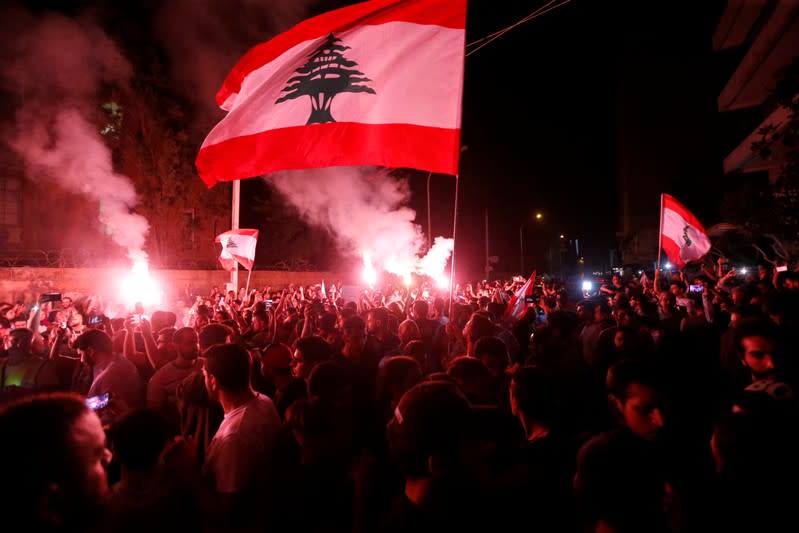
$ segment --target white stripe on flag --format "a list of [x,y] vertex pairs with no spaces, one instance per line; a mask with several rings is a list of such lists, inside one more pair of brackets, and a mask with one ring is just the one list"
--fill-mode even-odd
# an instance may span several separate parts
[[[460,107],[452,104],[459,101],[463,77],[462,53],[464,30],[396,21],[377,25],[359,26],[349,31],[335,34],[349,49],[343,52],[344,57],[357,63],[353,68],[362,72],[371,81],[360,83],[375,90],[376,94],[340,92],[332,101],[331,112],[337,122],[353,122],[367,124],[411,124],[449,129],[460,128]],[[304,96],[276,104],[291,78],[298,75],[295,71],[322,42],[322,38],[303,42],[246,77],[229,113],[206,138],[202,146],[210,146],[232,137],[250,135],[269,130],[306,125],[310,111],[309,96]],[[424,54],[414,54],[415,50],[422,50]]]

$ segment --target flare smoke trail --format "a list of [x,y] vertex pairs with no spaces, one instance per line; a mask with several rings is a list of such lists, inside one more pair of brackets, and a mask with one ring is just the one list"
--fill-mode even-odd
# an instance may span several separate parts
[[14,26],[20,34],[6,34],[7,50],[12,58],[2,70],[4,85],[18,96],[21,106],[17,111],[13,135],[8,141],[24,160],[30,178],[54,184],[64,189],[80,193],[99,203],[99,219],[113,240],[127,251],[133,261],[145,259],[144,244],[149,225],[144,217],[130,212],[137,202],[135,189],[129,178],[114,171],[110,152],[90,118],[99,108],[97,93],[102,84],[125,86],[132,74],[132,68],[108,36],[88,19],[73,19],[52,13],[35,20],[30,14],[19,11],[12,14],[18,22]]
[[407,182],[392,176],[386,171],[363,167],[334,167],[330,168],[274,173],[265,178],[295,207],[307,222],[326,229],[336,236],[343,251],[361,256],[369,254],[373,263],[380,269],[402,276],[415,272],[440,278],[453,247],[453,239],[437,237],[434,245],[424,258],[418,256],[426,244],[426,240],[419,225],[414,223],[415,212],[407,206],[410,194]]

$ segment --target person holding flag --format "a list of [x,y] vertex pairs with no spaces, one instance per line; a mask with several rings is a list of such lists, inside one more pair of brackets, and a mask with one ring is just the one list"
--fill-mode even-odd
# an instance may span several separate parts
[[679,269],[683,269],[686,264],[701,261],[711,248],[711,243],[704,227],[692,213],[673,197],[667,194],[661,194],[661,201],[660,244],[659,242],[658,269],[661,265],[661,251],[665,250],[669,261]]

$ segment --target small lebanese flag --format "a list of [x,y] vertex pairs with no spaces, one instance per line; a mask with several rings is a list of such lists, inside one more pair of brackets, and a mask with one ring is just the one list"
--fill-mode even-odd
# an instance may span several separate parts
[[372,0],[332,11],[304,21],[293,28],[250,50],[229,73],[215,100],[228,113],[208,135],[195,162],[200,176],[209,187],[219,182],[248,178],[280,170],[362,165],[417,169],[453,175],[458,173],[467,0]]
[[536,277],[538,271],[533,271],[530,277],[515,293],[508,305],[506,313],[506,318],[520,319],[522,317],[528,306],[525,298],[532,296]]
[[688,263],[700,260],[707,254],[711,247],[711,243],[703,226],[694,215],[672,196],[663,193],[662,198],[661,229],[661,245],[671,262],[679,268],[683,268]]
[[228,231],[221,234],[215,238],[215,242],[220,243],[222,247],[219,260],[225,270],[231,271],[235,269],[237,260],[246,270],[252,270],[255,256],[258,234],[258,230],[252,229],[238,229]]

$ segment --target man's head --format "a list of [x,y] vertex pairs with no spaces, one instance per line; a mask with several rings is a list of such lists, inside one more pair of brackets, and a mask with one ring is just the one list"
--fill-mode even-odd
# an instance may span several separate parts
[[368,313],[366,325],[368,333],[374,335],[379,335],[386,331],[388,324],[388,318],[389,318],[387,309],[383,308],[374,308]]
[[516,369],[511,380],[510,391],[511,412],[516,416],[525,416],[547,427],[551,427],[557,417],[557,403],[552,384],[554,378],[542,368],[531,366],[523,366]]
[[159,460],[160,455],[168,441],[169,435],[168,423],[159,412],[149,409],[135,409],[123,414],[113,425],[109,435],[114,454],[123,468],[129,471],[145,471],[156,466]]
[[480,312],[473,313],[463,330],[463,334],[467,342],[467,350],[469,355],[473,355],[473,349],[476,342],[484,337],[494,336],[495,330],[495,326],[491,323],[490,319]]
[[176,347],[177,351],[179,357],[185,360],[193,360],[197,358],[199,354],[198,334],[193,328],[185,327],[176,331],[173,336],[173,342]]
[[685,289],[685,284],[681,281],[673,280],[670,284],[669,291],[677,297],[682,297],[685,293],[686,287]]
[[73,302],[72,298],[68,297],[62,297],[61,303],[63,308],[66,309],[70,308],[73,304]]
[[344,350],[350,355],[358,355],[363,351],[366,341],[366,325],[363,319],[356,315],[345,320],[342,330],[342,337],[345,343]]
[[227,326],[220,324],[209,324],[199,329],[199,347],[201,352],[203,352],[212,346],[219,344],[224,344],[232,341],[233,331]]
[[402,346],[406,346],[410,342],[414,340],[421,340],[421,335],[420,330],[417,324],[413,320],[407,319],[400,323],[398,329],[398,333]]
[[7,348],[10,351],[14,351],[22,353],[26,353],[30,351],[34,335],[33,331],[27,328],[18,328],[10,331],[8,335]]
[[428,303],[424,300],[416,300],[413,305],[413,316],[415,320],[423,320],[428,318],[429,310]]
[[104,332],[100,330],[88,330],[76,339],[74,346],[84,363],[91,366],[106,360],[113,356],[113,343],[110,337]]
[[302,378],[308,380],[312,370],[319,363],[329,360],[331,356],[331,347],[325,340],[317,336],[303,337],[296,342],[293,357],[291,362],[292,374],[296,377]]
[[647,440],[655,440],[664,424],[664,417],[662,411],[661,382],[653,366],[647,363],[635,360],[622,360],[611,366],[607,374],[606,385],[609,401],[628,429]]
[[392,455],[397,461],[404,476],[409,479],[418,479],[453,475],[456,470],[458,450],[462,444],[463,438],[468,427],[470,407],[469,401],[455,384],[439,381],[420,383],[408,390],[402,397],[387,428],[388,443]]
[[764,318],[749,318],[738,320],[735,325],[735,340],[741,362],[751,373],[754,381],[762,379],[773,379],[778,369],[776,364],[777,352],[779,344],[779,331],[777,327],[771,320]]
[[156,339],[156,345],[159,350],[167,349],[172,345],[175,332],[175,328],[164,328],[159,330]]
[[96,514],[96,508],[109,495],[105,467],[111,456],[105,446],[105,435],[100,421],[96,414],[85,406],[83,399],[77,395],[60,393],[32,396],[5,406],[0,411],[0,456],[7,458],[4,468],[4,482],[0,484],[0,512],[9,520],[14,517],[24,520],[29,530],[47,530],[58,528],[69,530],[81,530]]
[[211,399],[219,400],[220,394],[229,393],[239,393],[249,388],[250,357],[246,349],[236,344],[220,344],[211,347],[204,352],[205,364],[203,370],[206,388]]
[[495,377],[502,377],[510,363],[510,359],[507,348],[504,341],[496,337],[492,336],[490,337],[484,337],[480,339],[475,343],[474,352],[474,357],[481,360],[489,369]]

